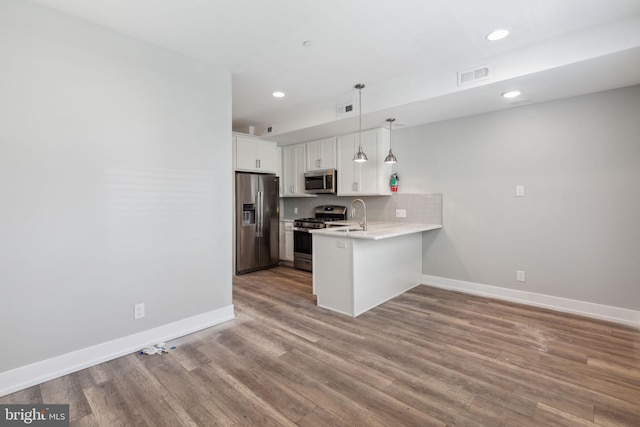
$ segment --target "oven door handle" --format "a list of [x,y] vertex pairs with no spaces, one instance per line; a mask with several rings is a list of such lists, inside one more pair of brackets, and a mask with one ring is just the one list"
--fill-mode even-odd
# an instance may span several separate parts
[[301,227],[293,227],[293,231],[303,232],[308,234],[310,229]]

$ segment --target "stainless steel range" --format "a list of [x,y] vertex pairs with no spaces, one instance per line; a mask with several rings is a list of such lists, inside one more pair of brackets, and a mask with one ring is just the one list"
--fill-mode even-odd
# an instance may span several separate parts
[[294,267],[300,269],[308,271],[312,271],[312,235],[309,230],[325,228],[330,221],[347,220],[347,207],[335,205],[323,205],[315,208],[314,212],[315,216],[311,218],[302,218],[294,221]]

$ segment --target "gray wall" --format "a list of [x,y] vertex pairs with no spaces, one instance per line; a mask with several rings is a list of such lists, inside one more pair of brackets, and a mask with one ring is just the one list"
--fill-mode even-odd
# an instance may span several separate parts
[[[393,170],[400,174],[402,192],[442,193],[444,198],[443,217],[444,229],[424,234],[423,274],[432,275],[636,310],[640,309],[639,263],[640,259],[640,86],[611,91],[394,131],[394,151],[400,161]],[[515,198],[515,185],[525,185],[525,198]],[[526,270],[526,283],[516,282],[516,270]]]
[[[231,187],[231,77],[228,72],[212,68],[25,1],[3,0],[0,4],[0,236],[0,372],[231,305]],[[146,302],[147,318],[133,321],[133,304]]]

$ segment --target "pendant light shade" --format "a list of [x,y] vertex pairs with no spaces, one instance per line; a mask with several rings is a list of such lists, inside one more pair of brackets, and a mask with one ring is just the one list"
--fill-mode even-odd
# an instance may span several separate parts
[[362,146],[361,148],[360,146],[358,152],[354,155],[353,160],[355,162],[359,162],[359,163],[368,161],[368,159],[366,155],[362,150]]
[[390,147],[389,152],[384,161],[385,163],[392,164],[397,163],[397,159],[393,153],[391,147],[391,132],[392,124],[395,120],[395,118],[389,118],[385,120],[389,123],[390,137]]
[[358,145],[358,152],[353,156],[353,161],[360,163],[368,161],[367,155],[363,152],[361,143],[362,123],[362,115],[361,96],[361,92],[365,85],[363,84],[355,84],[355,88],[359,90],[359,122]]

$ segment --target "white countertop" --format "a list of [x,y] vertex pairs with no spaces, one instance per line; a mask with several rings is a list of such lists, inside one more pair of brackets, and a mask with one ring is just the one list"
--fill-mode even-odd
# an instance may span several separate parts
[[399,236],[442,228],[442,225],[436,224],[420,224],[387,222],[372,222],[367,224],[367,231],[363,231],[357,223],[352,221],[338,221],[331,223],[334,225],[340,225],[342,226],[313,230],[310,233],[335,237],[340,237],[360,239],[377,240],[390,238]]

